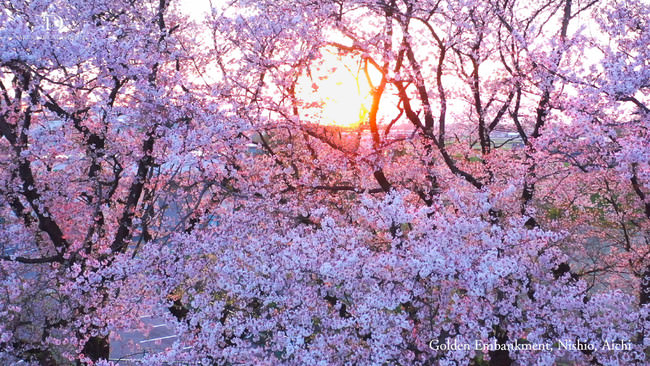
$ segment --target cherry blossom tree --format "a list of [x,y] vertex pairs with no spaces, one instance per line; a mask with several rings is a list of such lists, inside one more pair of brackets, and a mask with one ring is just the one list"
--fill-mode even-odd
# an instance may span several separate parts
[[[649,7],[641,1],[413,1],[409,0],[247,1],[215,2],[204,23],[194,24],[180,14],[179,5],[163,1],[51,1],[9,1],[2,5],[0,89],[1,212],[3,293],[0,298],[0,360],[53,363],[96,363],[109,357],[108,333],[136,327],[143,312],[157,314],[178,332],[178,342],[166,351],[144,357],[143,363],[184,362],[195,364],[491,364],[645,364],[647,357],[650,291],[650,149]],[[335,68],[346,67],[350,59],[358,69],[358,82],[370,86],[369,105],[350,113],[354,127],[328,126],[322,115],[325,104],[308,99]],[[548,345],[544,350],[507,349],[514,345]],[[341,62],[326,62],[326,54],[334,54]]]
[[[181,228],[189,221],[188,210],[178,192],[186,192],[187,178],[192,175],[191,186],[199,188],[186,198],[193,206],[210,197],[215,184],[212,168],[216,166],[217,151],[206,152],[200,165],[191,162],[204,140],[229,132],[213,125],[220,113],[189,92],[192,87],[202,65],[193,52],[197,46],[188,36],[193,29],[173,4],[163,0],[143,2],[123,1],[6,1],[0,7],[2,50],[0,62],[1,199],[2,251],[0,270],[3,283],[0,330],[0,358],[4,364],[19,359],[47,364],[65,363],[64,359],[88,361],[109,357],[108,324],[124,314],[110,312],[122,282],[131,272],[114,272],[115,263],[138,254],[149,241],[160,239],[174,230],[169,210]],[[196,129],[198,114],[212,115]]]

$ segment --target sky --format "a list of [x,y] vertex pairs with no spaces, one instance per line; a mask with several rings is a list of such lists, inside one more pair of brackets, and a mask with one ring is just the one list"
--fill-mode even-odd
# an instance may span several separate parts
[[[299,97],[307,103],[322,103],[322,108],[317,108],[319,113],[316,119],[322,124],[331,125],[352,126],[356,125],[370,106],[369,87],[363,76],[359,79],[354,60],[345,60],[337,59],[332,53],[324,52],[320,72],[313,70],[315,80],[310,80],[306,77],[301,77],[298,87]],[[201,21],[210,10],[211,5],[217,6],[226,4],[226,0],[181,0],[180,9],[195,21]]]
[[210,9],[210,3],[216,5],[225,3],[225,0],[180,0],[181,5],[180,6],[185,13],[190,16],[195,20],[201,20],[205,14],[207,14]]

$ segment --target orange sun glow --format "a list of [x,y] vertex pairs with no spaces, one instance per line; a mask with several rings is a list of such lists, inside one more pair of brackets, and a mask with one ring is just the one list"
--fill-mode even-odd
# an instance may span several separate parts
[[298,82],[297,91],[297,96],[303,105],[301,117],[321,125],[327,125],[348,128],[355,128],[362,124],[366,121],[371,102],[371,88],[363,71],[359,65],[359,60],[348,56],[341,56],[325,50],[317,63],[310,68],[309,73],[303,74]]

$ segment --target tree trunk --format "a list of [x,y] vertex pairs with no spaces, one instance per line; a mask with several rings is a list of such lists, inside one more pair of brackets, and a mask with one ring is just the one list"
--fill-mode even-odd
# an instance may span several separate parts
[[[509,351],[505,350],[498,350],[494,351],[490,351],[489,354],[490,358],[489,362],[489,366],[507,366],[512,365],[513,361],[509,356]],[[506,333],[499,328],[498,326],[495,330],[497,344],[506,344],[508,340]]]
[[[110,350],[108,336],[103,337],[92,337],[88,339],[83,348],[82,353],[93,361],[97,361],[101,359],[109,360]],[[76,364],[80,365],[80,361]]]
[[640,305],[643,305],[650,304],[650,265],[648,265],[645,270],[641,279],[640,294]]

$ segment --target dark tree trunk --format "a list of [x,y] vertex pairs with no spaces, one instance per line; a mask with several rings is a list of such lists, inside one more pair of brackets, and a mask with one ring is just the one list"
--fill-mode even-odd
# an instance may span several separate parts
[[26,358],[30,363],[35,361],[41,366],[57,366],[58,364],[54,358],[49,350],[33,349],[26,352]]
[[[82,353],[87,357],[94,361],[102,359],[108,360],[109,358],[110,350],[108,337],[90,337],[84,346]],[[80,365],[79,361],[77,365]]]
[[640,305],[643,305],[650,304],[650,265],[648,265],[645,270],[642,277],[641,281],[640,294]]
[[[512,365],[513,361],[509,356],[509,352],[506,350],[499,350],[495,351],[490,351],[489,354],[490,358],[489,365],[492,366],[508,366]],[[496,328],[495,332],[497,344],[506,344],[508,340],[507,335],[500,328]]]

